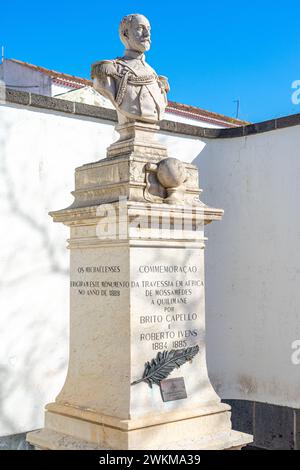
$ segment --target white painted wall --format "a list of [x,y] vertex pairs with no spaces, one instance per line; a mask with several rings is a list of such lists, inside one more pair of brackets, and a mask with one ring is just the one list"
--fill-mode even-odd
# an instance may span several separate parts
[[300,127],[296,126],[243,138],[216,140],[209,140],[196,162],[199,167],[204,202],[225,209],[223,221],[207,227],[206,274],[206,308],[208,343],[207,357],[211,378],[218,392],[223,398],[255,400],[280,405],[300,408],[300,365],[293,365],[291,358],[293,352],[291,345],[294,340],[300,340],[300,160],[299,156],[300,140]]
[[[43,408],[46,403],[54,400],[64,380],[67,362],[69,301],[68,274],[68,253],[65,247],[69,229],[59,224],[54,224],[47,212],[69,206],[73,199],[70,193],[74,188],[74,167],[105,157],[106,149],[117,136],[114,131],[114,123],[32,109],[0,105],[0,274],[0,437],[41,427],[43,423]],[[181,157],[185,156],[187,161],[192,161],[204,145],[199,140],[164,134],[159,139],[169,146],[170,156]]]
[[[298,154],[300,139],[299,126],[239,139],[205,140],[161,133],[158,139],[168,145],[169,155],[198,164],[204,201],[213,206],[225,209],[224,220],[207,227],[206,288],[208,349],[207,353],[210,376],[219,394],[224,398],[250,399],[300,408],[300,367],[291,363],[291,343],[300,337],[300,214],[300,161]],[[72,201],[74,167],[105,157],[106,148],[116,136],[113,123],[32,109],[4,105],[0,107],[0,265],[1,272],[0,283],[0,436],[22,432],[43,426],[43,405],[53,400],[60,389],[66,373],[68,336],[68,253],[66,249],[67,228],[51,221],[47,211],[67,207]]]
[[45,74],[33,69],[8,59],[4,59],[4,60],[0,65],[0,80],[4,81],[7,87],[16,90],[24,91],[32,93],[36,93],[41,94],[47,96],[51,96],[51,77]]

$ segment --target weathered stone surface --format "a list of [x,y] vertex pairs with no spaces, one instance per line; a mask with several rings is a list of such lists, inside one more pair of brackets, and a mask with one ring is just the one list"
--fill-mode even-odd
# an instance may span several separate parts
[[97,62],[92,65],[92,75],[95,89],[110,100],[117,110],[119,125],[136,120],[155,124],[160,121],[163,117],[167,102],[166,93],[170,89],[166,77],[158,76],[155,72],[145,61],[144,52],[150,49],[150,25],[148,20],[142,15],[138,14],[134,14],[123,17],[119,28],[120,38],[126,49],[123,57],[112,60],[106,60]]
[[262,448],[271,450],[275,449],[280,450],[294,449],[294,412],[291,408],[267,404],[261,403],[255,403],[255,445]]
[[[45,445],[49,431],[58,433],[72,448],[72,438],[104,448],[125,449],[203,449],[216,449],[240,447],[251,441],[251,437],[231,430],[229,407],[222,403],[210,384],[206,369],[204,311],[204,222],[223,213],[197,205],[184,215],[190,218],[191,224],[182,224],[182,207],[165,204],[144,204],[127,201],[124,208],[115,212],[112,204],[100,205],[98,209],[89,202],[85,207],[68,209],[52,213],[55,220],[63,222],[71,227],[70,247],[71,251],[71,295],[70,299],[71,317],[70,355],[67,380],[55,403],[47,406],[45,430],[28,435],[29,442],[37,446],[49,448],[61,448],[52,441]],[[200,349],[193,361],[172,372],[172,377],[184,377],[187,394],[187,399],[163,403],[158,385],[150,389],[145,382],[129,385],[142,377],[145,363],[156,357],[159,351],[188,348],[197,345]],[[117,227],[121,221],[129,221],[126,232],[122,232],[120,237],[107,237],[107,229],[116,216]],[[93,173],[80,176],[76,184],[82,187],[102,184]],[[127,172],[118,171],[113,178],[126,181]],[[108,159],[106,163],[116,165],[117,159]],[[165,226],[166,215],[172,224]],[[149,226],[150,215],[156,218]],[[85,167],[92,171],[94,163]],[[163,291],[167,284],[171,292]]]
[[295,445],[294,450],[300,450],[300,410],[294,410],[295,428],[294,426],[295,431],[294,442]]
[[266,121],[256,124],[251,124],[247,126],[244,127],[244,135],[251,135],[256,134],[262,132],[266,132],[271,131],[276,129],[276,121],[274,120],[268,120],[270,121]]
[[7,102],[12,103],[14,103],[22,105],[28,105],[30,101],[30,94],[26,92],[23,92],[6,88],[5,91],[6,91],[6,95],[5,97]]
[[184,164],[180,161],[174,158],[166,158],[159,163],[157,174],[158,179],[161,184],[166,188],[174,188],[179,186],[183,184],[186,180],[187,176]]
[[219,450],[244,447],[252,436],[235,431],[228,431],[230,419],[228,413],[211,414],[183,420],[159,424],[155,426],[143,427],[126,432],[116,428],[106,426],[102,424],[84,420],[79,420],[73,417],[67,418],[55,413],[48,413],[47,420],[47,428],[30,434],[29,439],[36,447],[57,450],[67,450],[112,449],[125,450],[129,449],[140,450],[166,450],[170,449],[179,450],[201,450],[206,449]]
[[32,450],[33,446],[29,444],[30,443],[26,441],[26,435],[27,434],[23,433],[21,434],[17,434],[9,436],[0,437],[0,450]]
[[64,100],[60,100],[53,98],[35,94],[31,93],[30,96],[30,105],[36,107],[48,109],[52,109],[58,111],[69,113],[73,113],[74,111],[74,103],[69,101]]
[[250,434],[254,434],[253,420],[254,418],[254,404],[252,401],[240,400],[227,400],[222,400],[231,406],[231,415],[232,425],[233,429]]
[[100,106],[95,106],[82,103],[78,103],[76,102],[74,103],[75,109],[74,111],[76,115],[77,114],[84,116],[94,117],[100,119],[115,121],[117,120],[117,116],[116,111],[111,109],[99,107]]

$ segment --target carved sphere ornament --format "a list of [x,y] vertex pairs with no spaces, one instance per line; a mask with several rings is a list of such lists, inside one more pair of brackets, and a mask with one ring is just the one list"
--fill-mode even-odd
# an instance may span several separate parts
[[175,188],[181,186],[185,181],[187,177],[186,170],[184,164],[179,160],[175,158],[170,158],[165,159],[160,162],[158,168],[157,173],[157,177],[162,186],[166,188]]

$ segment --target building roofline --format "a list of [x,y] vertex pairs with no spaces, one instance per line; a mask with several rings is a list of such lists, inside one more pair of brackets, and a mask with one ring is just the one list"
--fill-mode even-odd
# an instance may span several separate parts
[[[248,122],[233,118],[217,113],[205,110],[194,106],[178,103],[170,100],[166,109],[167,112],[197,121],[201,121],[216,125],[230,128],[249,124]],[[43,73],[51,77],[55,83],[57,83],[66,86],[74,87],[74,89],[79,89],[85,86],[92,87],[93,81],[80,77],[56,71],[15,59],[5,59],[5,61],[10,61],[29,68],[38,72]]]
[[68,74],[49,69],[26,62],[15,59],[4,59],[4,61],[8,61],[16,63],[20,65],[25,66],[34,70],[38,72],[44,73],[44,74],[49,76],[54,79],[57,79],[71,83],[77,84],[82,86],[89,85],[90,87],[91,81],[86,79],[85,79],[81,77],[75,76]]

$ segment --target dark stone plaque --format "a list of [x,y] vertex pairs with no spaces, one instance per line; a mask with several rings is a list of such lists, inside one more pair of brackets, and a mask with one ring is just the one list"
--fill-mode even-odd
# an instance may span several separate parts
[[187,396],[184,379],[183,377],[178,377],[180,378],[168,379],[163,380],[160,382],[160,386],[162,398],[164,402],[178,400],[187,398]]

